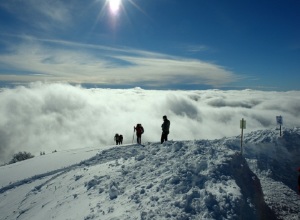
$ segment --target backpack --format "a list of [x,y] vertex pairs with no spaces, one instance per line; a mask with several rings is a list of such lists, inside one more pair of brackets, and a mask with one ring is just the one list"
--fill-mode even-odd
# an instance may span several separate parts
[[144,129],[141,124],[137,124],[136,128],[137,134],[143,134],[144,133]]

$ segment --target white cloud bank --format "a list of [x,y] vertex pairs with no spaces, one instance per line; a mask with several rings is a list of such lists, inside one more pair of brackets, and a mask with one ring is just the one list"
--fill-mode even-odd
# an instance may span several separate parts
[[124,143],[131,143],[133,136],[133,126],[137,123],[142,123],[145,129],[145,133],[142,138],[142,142],[159,142],[161,133],[162,116],[167,115],[171,122],[171,129],[169,138],[175,140],[211,139],[238,135],[240,134],[239,121],[243,118],[248,122],[245,132],[265,128],[272,128],[276,127],[275,115],[283,115],[284,126],[289,127],[299,126],[300,104],[300,92],[296,91],[284,92],[268,92],[248,90],[238,91],[205,90],[193,91],[165,91],[134,89],[87,89],[66,84],[52,84],[34,83],[27,87],[19,87],[12,89],[3,89],[0,93],[0,163],[7,162],[16,151],[29,151],[37,155],[40,151],[50,152],[54,150],[88,147],[95,147],[114,144],[113,138],[115,133],[121,133],[124,137]]

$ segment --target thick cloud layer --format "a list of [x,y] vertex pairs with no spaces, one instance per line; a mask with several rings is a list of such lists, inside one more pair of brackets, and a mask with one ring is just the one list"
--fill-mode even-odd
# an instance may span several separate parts
[[50,152],[56,150],[64,150],[73,148],[94,147],[114,144],[113,138],[115,133],[121,133],[124,137],[124,144],[133,142],[133,128],[136,123],[142,123],[145,129],[145,133],[142,137],[142,142],[148,141],[155,142],[160,141],[162,119],[162,115],[167,115],[171,122],[171,128],[169,138],[174,140],[201,139],[211,139],[239,135],[240,131],[239,122],[243,117],[247,122],[246,132],[259,129],[276,127],[276,115],[283,115],[284,126],[289,127],[299,126],[300,104],[300,92],[296,91],[284,92],[268,92],[248,90],[238,91],[204,90],[194,91],[173,91],[143,90],[139,88],[122,90],[118,89],[87,89],[66,84],[50,84],[36,83],[26,87],[19,87],[12,89],[2,89],[0,93],[0,163],[7,162],[16,151],[29,151],[35,155],[41,151]]

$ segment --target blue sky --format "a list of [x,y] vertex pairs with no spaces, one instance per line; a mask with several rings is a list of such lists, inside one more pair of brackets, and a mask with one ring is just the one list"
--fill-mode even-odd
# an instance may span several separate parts
[[0,85],[26,83],[35,81],[52,82],[65,82],[98,87],[123,88],[139,87],[154,89],[205,89],[210,88],[229,89],[299,90],[300,70],[300,0],[294,0],[226,0],[219,1],[211,0],[120,0],[119,9],[113,12],[110,6],[119,0],[59,0],[55,1],[45,0],[20,0],[10,1],[0,1]]

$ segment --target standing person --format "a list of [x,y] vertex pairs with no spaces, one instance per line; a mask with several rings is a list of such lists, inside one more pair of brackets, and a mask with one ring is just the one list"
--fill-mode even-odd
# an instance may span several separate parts
[[161,142],[161,144],[165,141],[169,140],[168,139],[169,130],[170,126],[170,121],[168,120],[166,115],[164,115],[163,118],[164,121],[162,125],[161,124],[162,129]]
[[119,143],[119,136],[117,132],[114,137],[115,142],[116,140],[116,145],[120,144]]
[[123,135],[121,133],[119,136],[119,144],[121,145],[123,141]]
[[141,136],[144,132],[144,129],[141,124],[137,124],[135,128],[134,126],[134,131],[136,131],[137,141],[138,144],[141,144]]

